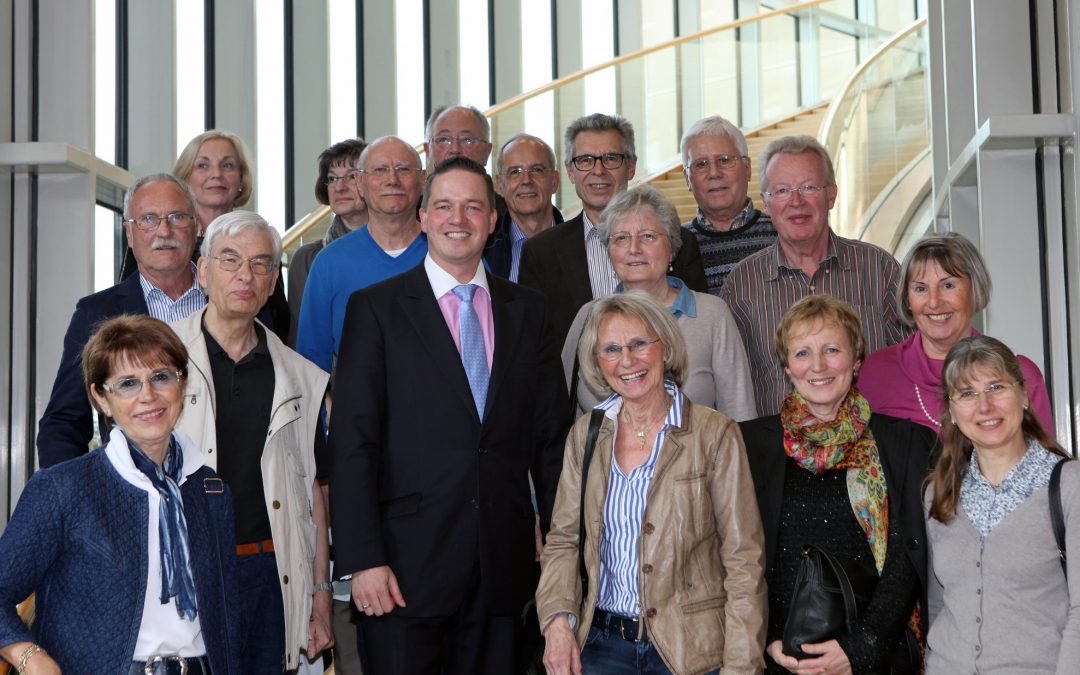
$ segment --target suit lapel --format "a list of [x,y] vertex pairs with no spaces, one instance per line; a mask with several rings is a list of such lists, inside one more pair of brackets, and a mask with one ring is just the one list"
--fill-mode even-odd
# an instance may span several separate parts
[[[452,390],[461,398],[479,424],[479,417],[460,355],[435,297],[422,262],[411,271],[401,276],[406,290],[399,299],[401,307],[415,329],[418,337]],[[492,400],[490,385],[488,401]],[[498,326],[496,322],[496,335],[498,335]]]
[[120,297],[117,305],[123,308],[123,312],[130,313],[148,314],[149,312],[142,290],[138,269],[118,286],[118,290]]
[[566,222],[568,226],[565,230],[566,240],[561,248],[563,255],[559,256],[562,273],[567,282],[573,300],[580,306],[592,300],[592,287],[589,274],[589,269],[584,237],[584,222],[583,213]]
[[494,402],[498,398],[500,386],[512,366],[512,355],[516,353],[525,322],[523,303],[515,301],[516,297],[511,285],[489,275],[488,281],[491,292],[491,300],[494,331],[494,351],[485,408],[485,420],[491,419]]
[[767,536],[766,543],[767,560],[773,560],[776,546],[776,536],[778,532],[787,464],[787,455],[783,449],[783,431],[779,421],[779,416],[771,417],[766,431],[766,440],[759,451],[758,461],[762,464],[763,470],[758,473],[764,477],[760,484],[755,485],[759,495],[765,495],[768,501],[759,501],[764,532],[773,536]]

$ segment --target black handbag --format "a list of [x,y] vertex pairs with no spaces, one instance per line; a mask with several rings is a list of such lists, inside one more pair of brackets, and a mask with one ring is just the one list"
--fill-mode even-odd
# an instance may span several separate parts
[[860,612],[866,606],[876,586],[878,576],[875,569],[849,559],[834,555],[815,545],[809,544],[804,546],[788,616],[782,636],[783,654],[800,659],[810,658],[801,649],[801,644],[818,643],[832,639],[843,632],[852,630]]

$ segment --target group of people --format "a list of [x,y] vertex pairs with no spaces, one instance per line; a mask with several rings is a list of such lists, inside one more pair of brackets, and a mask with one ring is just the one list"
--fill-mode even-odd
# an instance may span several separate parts
[[[1068,453],[1056,443],[1049,399],[1037,366],[972,327],[991,293],[990,275],[972,242],[953,234],[925,236],[900,263],[881,248],[833,234],[827,217],[838,195],[831,159],[819,142],[805,135],[775,139],[759,158],[763,211],[747,195],[752,164],[743,134],[723,117],[708,117],[688,127],[680,145],[685,176],[699,212],[685,225],[670,202],[650,186],[628,187],[636,168],[633,126],[619,115],[593,114],[574,120],[564,132],[564,168],[582,204],[581,213],[567,221],[550,202],[560,180],[554,152],[541,138],[519,133],[498,148],[490,176],[491,130],[483,114],[467,105],[435,109],[426,127],[426,168],[412,145],[394,136],[337,143],[319,155],[315,195],[335,213],[327,234],[290,258],[285,299],[279,232],[245,205],[253,181],[242,139],[217,130],[193,138],[171,173],[143,177],[127,192],[123,214],[131,261],[120,284],[78,302],[38,439],[40,469],[27,484],[0,542],[0,653],[22,673],[303,673],[330,646],[338,674],[535,672],[538,653],[548,673],[837,673],[1068,672],[1080,659],[1080,613],[1072,613],[1066,564],[1051,524],[1051,474]],[[815,546],[868,571],[877,582],[853,626],[818,642],[784,646],[806,546]],[[1080,469],[1059,470],[1065,543],[1080,543],[1068,520],[1077,506]],[[34,627],[22,625],[14,606],[33,592],[38,606]],[[91,452],[96,416],[102,446]]]

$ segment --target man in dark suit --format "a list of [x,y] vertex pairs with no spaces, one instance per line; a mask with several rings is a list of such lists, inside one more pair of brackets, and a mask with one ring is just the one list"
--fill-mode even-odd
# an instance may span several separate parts
[[[622,116],[597,113],[577,119],[569,125],[564,135],[566,172],[582,202],[582,211],[578,216],[533,237],[524,244],[518,282],[534,288],[546,294],[552,315],[553,333],[558,344],[562,344],[580,307],[590,301],[612,294],[619,282],[596,227],[600,222],[600,215],[615,194],[626,189],[636,170],[636,159],[633,126]],[[687,236],[672,263],[672,274],[682,279],[691,290],[706,292],[707,284],[696,239]]]
[[123,209],[125,230],[136,260],[138,274],[131,275],[113,287],[83,298],[77,304],[64,339],[64,349],[48,405],[39,425],[37,440],[39,463],[44,468],[87,453],[93,434],[93,415],[83,381],[81,352],[90,336],[102,321],[124,313],[147,314],[166,322],[178,320],[206,305],[206,296],[197,281],[191,258],[196,245],[195,200],[187,184],[168,174],[156,174],[138,180],[127,192]]
[[560,183],[554,152],[542,139],[525,133],[519,133],[510,138],[502,147],[496,157],[496,181],[499,192],[505,199],[506,211],[500,211],[495,231],[489,239],[483,258],[491,271],[498,276],[517,282],[523,245],[531,237],[564,221],[561,212],[552,205],[551,198]]
[[568,405],[544,300],[536,293],[487,274],[481,262],[485,241],[496,223],[493,184],[481,165],[461,156],[437,165],[426,180],[421,221],[430,248],[424,263],[401,275],[354,293],[348,304],[334,389],[335,404],[331,426],[331,504],[337,574],[352,573],[352,597],[363,614],[363,629],[373,673],[504,674],[515,670],[519,613],[535,589],[534,512],[530,497],[530,474],[535,485],[542,528],[547,528],[560,468]]

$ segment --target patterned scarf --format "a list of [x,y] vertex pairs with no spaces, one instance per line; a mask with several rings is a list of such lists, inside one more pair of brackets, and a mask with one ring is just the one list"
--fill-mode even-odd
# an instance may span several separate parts
[[165,604],[174,597],[178,616],[192,622],[197,616],[196,596],[189,556],[190,550],[188,531],[178,483],[182,476],[183,453],[174,435],[171,440],[162,468],[158,466],[125,434],[135,466],[148,477],[159,495],[159,534],[160,544],[161,604]]
[[816,475],[834,469],[847,469],[847,484],[849,500],[855,516],[866,536],[880,576],[885,560],[888,531],[888,510],[887,489],[877,447],[868,424],[871,413],[869,402],[853,387],[841,403],[834,421],[823,422],[812,415],[805,400],[797,391],[793,390],[786,396],[780,413],[785,451],[802,468]]

